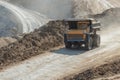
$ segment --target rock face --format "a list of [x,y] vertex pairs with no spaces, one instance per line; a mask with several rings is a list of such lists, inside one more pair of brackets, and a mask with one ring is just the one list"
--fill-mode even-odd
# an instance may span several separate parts
[[38,28],[43,25],[47,23],[48,22],[47,18],[43,15],[39,13],[32,11],[21,8],[20,8],[9,3],[4,1],[0,1],[0,37],[13,36],[18,35],[16,34],[28,33],[32,31],[37,28]]
[[[0,6],[0,34],[1,38],[3,35],[4,37],[9,36],[13,36],[14,34],[18,34],[20,30],[20,33],[22,29],[22,26],[21,29],[19,27],[19,31],[17,32],[12,29],[17,29],[18,27],[16,26],[19,26],[19,21],[20,22],[16,16],[13,15],[15,14],[13,14],[8,10],[4,7],[2,6]],[[23,25],[20,25],[21,26]]]
[[118,0],[73,0],[75,1],[74,4],[74,17],[78,18],[83,17],[87,17],[87,15],[94,14],[92,15],[96,14],[99,14],[103,12],[108,9],[113,8],[120,7],[120,1]]
[[96,14],[101,13],[106,10],[111,8],[120,7],[120,0],[66,0],[62,1],[58,0],[33,0],[35,1],[31,0],[7,0],[10,2],[17,5],[22,6],[29,9],[37,11],[46,15],[51,18],[63,18],[61,19],[74,17],[78,18],[81,17],[85,16],[84,17],[89,14]]
[[[33,0],[35,1],[29,0],[6,0],[10,2],[10,3],[9,3],[2,1],[0,1],[1,8],[0,15],[1,19],[0,20],[0,36],[12,36],[17,34],[26,33],[30,32],[37,28],[38,28],[42,25],[47,22],[46,17],[41,14],[42,13],[49,17],[49,18],[60,19],[70,18],[73,17],[78,18],[85,17],[89,17],[86,15],[92,15],[99,14],[108,9],[113,8],[120,7],[120,1],[118,0],[66,0],[62,1],[58,0]],[[28,10],[22,8],[16,7],[18,6],[26,8],[30,10]],[[40,12],[39,13],[31,11],[29,11],[32,10],[36,11]],[[16,4],[14,5],[10,4],[11,3]],[[4,12],[5,14],[7,16],[4,16]]]

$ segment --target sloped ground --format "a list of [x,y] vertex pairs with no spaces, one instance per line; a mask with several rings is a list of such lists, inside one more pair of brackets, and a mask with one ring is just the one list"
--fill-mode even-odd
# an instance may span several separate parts
[[119,7],[120,7],[120,1],[118,0],[73,0],[75,1],[74,4],[74,17],[78,18],[83,17],[87,17],[87,15],[92,14],[90,15],[94,14],[93,15],[102,13],[103,12],[108,9]]
[[94,80],[120,80],[120,75],[118,75],[120,74],[108,77],[100,78]]
[[78,18],[80,17],[87,16],[89,14],[96,14],[101,13],[108,9],[113,8],[120,7],[120,1],[118,0],[66,0],[62,1],[58,0],[44,0],[46,1],[40,0],[33,0],[35,1],[29,0],[6,0],[14,4],[25,7],[26,8],[37,11],[44,14],[49,17],[51,18],[60,19],[70,18],[73,17],[74,14],[74,17]]
[[[104,22],[104,27],[108,28],[107,32],[106,29],[103,30],[101,36],[102,38],[102,42],[101,47],[90,51],[78,50],[68,50],[63,47],[63,48],[56,51],[50,52],[48,52],[42,56],[40,55],[33,57],[34,56],[38,54],[42,54],[40,53],[45,50],[45,51],[53,47],[55,47],[63,44],[63,32],[67,30],[66,29],[64,26],[59,27],[55,27],[53,26],[64,24],[61,22],[51,22],[47,25],[51,25],[52,23],[52,26],[47,26],[35,31],[34,32],[27,35],[21,40],[0,50],[2,54],[1,55],[1,61],[5,61],[3,62],[3,66],[1,64],[1,67],[5,66],[5,65],[12,64],[15,62],[23,61],[23,60],[27,59],[26,61],[22,63],[11,67],[7,69],[0,72],[0,78],[3,80],[8,80],[6,79],[13,80],[55,80],[60,79],[67,76],[68,77],[63,79],[72,79],[74,78],[76,80],[80,78],[79,75],[81,73],[83,79],[86,78],[89,80],[89,76],[90,78],[91,79],[95,77],[96,78],[102,77],[99,74],[99,66],[100,68],[101,74],[104,69],[108,69],[112,72],[114,68],[113,68],[103,65],[104,61],[115,56],[119,56],[119,50],[120,44],[119,42],[120,38],[117,36],[120,36],[119,27],[119,22],[120,22],[118,18],[119,18],[119,9],[113,9],[113,12],[111,12],[111,10],[105,13],[106,16],[103,16],[101,13],[100,17],[96,16],[95,17],[106,22]],[[93,74],[92,73],[96,71],[93,70],[97,70],[97,73]],[[106,72],[106,76],[110,74],[112,74]],[[115,64],[116,68],[120,66]],[[89,75],[89,70],[91,73],[91,75],[90,77]],[[60,33],[58,34],[56,36],[56,33]],[[109,64],[107,60],[107,65]],[[118,53],[116,52],[118,49]],[[114,13],[114,14],[111,13],[115,12]],[[116,19],[116,21],[113,20]],[[112,75],[114,75],[113,72]],[[86,75],[82,75],[84,74],[86,74]],[[47,43],[49,42],[50,44]],[[9,52],[10,54],[7,53]],[[102,68],[105,67],[107,68]],[[71,76],[72,73],[72,78]],[[114,42],[114,46],[113,44]]]
[[56,22],[52,21],[54,22],[49,22],[48,24],[37,30],[34,30],[36,31],[29,33],[31,34],[26,34],[22,39],[14,43],[0,49],[0,67],[3,68],[1,67],[6,66],[13,63],[17,62],[22,61],[29,58],[39,54],[43,53],[43,52],[55,47],[57,47],[63,44],[63,35],[67,28],[67,27],[64,26],[62,22]]
[[34,31],[34,29],[37,29],[42,26],[48,22],[48,18],[42,14],[37,12],[28,10],[23,8],[21,8],[9,3],[2,0],[0,0],[0,37],[7,37],[16,36],[20,35],[24,33],[28,33],[32,31]]
[[[84,71],[88,69],[93,69],[93,67],[97,67],[99,65],[103,64],[104,62],[105,61],[110,59],[115,56],[120,56],[120,54],[116,52],[117,50],[120,46],[119,40],[120,38],[116,36],[120,36],[119,28],[116,32],[116,34],[109,37],[112,33],[110,32],[100,36],[103,38],[103,37],[107,37],[107,39],[106,41],[102,41],[101,47],[98,48],[90,51],[79,50],[71,49],[73,50],[65,49],[63,46],[62,48],[55,51],[49,52],[44,53],[46,54],[39,55],[26,60],[14,66],[8,68],[0,72],[0,79],[3,80],[57,80],[67,76],[71,74],[76,74]],[[114,45],[110,43],[115,42]],[[117,54],[114,54],[115,53]]]
[[[15,66],[18,68],[11,69],[10,67],[7,74],[7,70],[0,73],[0,78],[4,80],[5,79],[14,80],[18,79],[23,80],[49,80],[58,79],[58,77],[68,76],[64,79],[70,80],[69,79],[73,80],[74,79],[76,80],[83,79],[87,80],[101,77],[106,76],[117,74],[120,72],[118,63],[119,65],[120,60],[118,59],[109,63],[105,64],[101,66],[93,67],[95,68],[90,68],[88,67],[92,66],[92,63],[95,63],[97,59],[98,60],[103,59],[103,57],[114,56],[113,53],[109,54],[110,50],[118,48],[119,42],[119,28],[118,28],[120,20],[119,19],[119,9],[111,9],[101,14],[99,14],[94,16],[90,15],[92,17],[94,17],[102,21],[104,27],[103,27],[105,30],[105,27],[111,30],[106,32],[106,31],[107,30],[102,31],[102,46],[99,48],[92,51],[85,52],[83,51],[74,52],[67,50],[64,49],[56,52],[54,52],[49,55],[44,56],[40,59],[39,57],[35,59],[36,61],[35,63],[34,60],[31,66],[28,66],[26,63],[21,66],[25,66],[25,68],[19,66]],[[52,48],[57,47],[63,44],[63,34],[66,30],[67,29],[63,24],[62,22],[51,22],[41,28],[31,33],[24,36],[23,39],[19,40],[19,41],[9,45],[0,49],[0,67],[2,68],[5,66],[7,66],[16,62],[17,63],[21,61],[25,60],[39,54],[42,54],[43,52]],[[72,75],[72,78],[67,75],[73,73],[72,71],[77,70],[79,70],[79,68],[82,69],[86,69],[88,68],[90,69],[83,71],[82,73],[80,72],[77,74]],[[106,33],[107,34],[105,36],[104,33],[105,31]],[[109,43],[111,43],[116,43],[113,45]],[[27,68],[29,70],[23,70]],[[33,61],[31,60],[28,64]],[[106,72],[109,70],[111,72]],[[115,30],[114,31],[114,32],[111,31]],[[88,63],[86,62],[87,60],[88,62]],[[13,74],[10,73],[14,72],[13,73]],[[113,68],[116,67],[115,69]],[[102,1],[104,0],[100,0]],[[24,75],[23,73],[24,71]]]
[[12,3],[18,6],[21,6],[28,9],[36,11],[45,15],[48,17],[54,19],[52,18],[56,19],[60,19],[69,18],[72,16],[73,13],[72,12],[73,7],[72,9],[73,3],[71,3],[75,0],[63,0],[65,1],[57,0],[33,0],[35,1],[31,0],[6,0],[9,1],[11,3]]
[[[104,77],[108,77],[113,76],[117,74],[120,74],[120,57],[116,57],[114,58],[110,58],[114,60],[112,60],[107,62],[107,63],[100,66],[99,66],[92,68],[80,73],[73,76],[67,77],[62,80],[91,80],[95,79],[96,80],[98,77],[99,79],[98,80],[110,80],[106,78],[107,79],[102,78]],[[117,79],[117,76],[116,78]],[[115,78],[113,79],[114,80]]]
[[[63,79],[64,80],[95,80],[93,79],[98,80],[119,80],[120,78],[119,79],[120,69],[120,56],[116,56],[118,57],[113,57],[107,60],[108,61],[104,64],[103,64],[104,62],[100,64],[98,65],[100,66],[90,68],[84,71],[68,76]],[[113,9],[109,9],[102,13],[103,14],[92,15],[88,17],[92,17],[95,18],[101,21],[102,25],[102,30],[101,34],[107,33],[108,35],[107,37],[102,39],[102,41],[110,41],[113,45],[115,42],[119,42],[119,35],[116,35],[116,41],[112,40],[113,39],[105,40],[105,39],[115,35],[115,33],[119,27],[120,23],[119,25],[120,19],[119,20],[120,12],[120,8],[111,8]],[[110,48],[110,51],[114,54],[112,55],[119,54],[120,54],[120,49],[118,49],[114,51],[113,52]],[[111,32],[111,35],[109,35],[109,32]],[[100,59],[101,61],[104,57]],[[117,76],[114,75],[119,75]],[[114,77],[111,77],[112,76]]]

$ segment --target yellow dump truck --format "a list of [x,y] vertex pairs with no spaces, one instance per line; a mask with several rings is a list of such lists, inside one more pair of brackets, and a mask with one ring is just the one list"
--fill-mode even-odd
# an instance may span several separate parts
[[64,39],[65,47],[68,48],[72,48],[74,46],[83,47],[88,50],[90,50],[96,47],[99,47],[100,45],[100,35],[96,32],[99,31],[100,31],[100,22],[96,20],[92,19],[68,19],[64,21],[67,22],[69,27],[69,29],[64,35]]

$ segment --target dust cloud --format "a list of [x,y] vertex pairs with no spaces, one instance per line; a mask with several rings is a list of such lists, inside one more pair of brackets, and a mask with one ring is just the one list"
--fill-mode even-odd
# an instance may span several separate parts
[[59,19],[68,18],[72,17],[72,13],[73,1],[75,0],[7,0],[10,2],[19,6],[24,7],[28,9],[30,9],[41,13],[48,16],[50,18],[52,18],[57,19],[55,18]]

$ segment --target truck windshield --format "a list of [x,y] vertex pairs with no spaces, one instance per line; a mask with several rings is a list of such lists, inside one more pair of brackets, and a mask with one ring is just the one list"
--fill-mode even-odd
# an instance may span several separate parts
[[75,21],[70,21],[69,23],[68,21],[69,27],[69,29],[77,29],[77,22]]
[[79,30],[83,30],[87,29],[89,25],[85,23],[78,23],[78,25],[77,26]]
[[74,21],[70,21],[68,22],[69,26],[69,29],[73,29],[84,30],[88,28],[89,24],[89,22],[82,22]]

